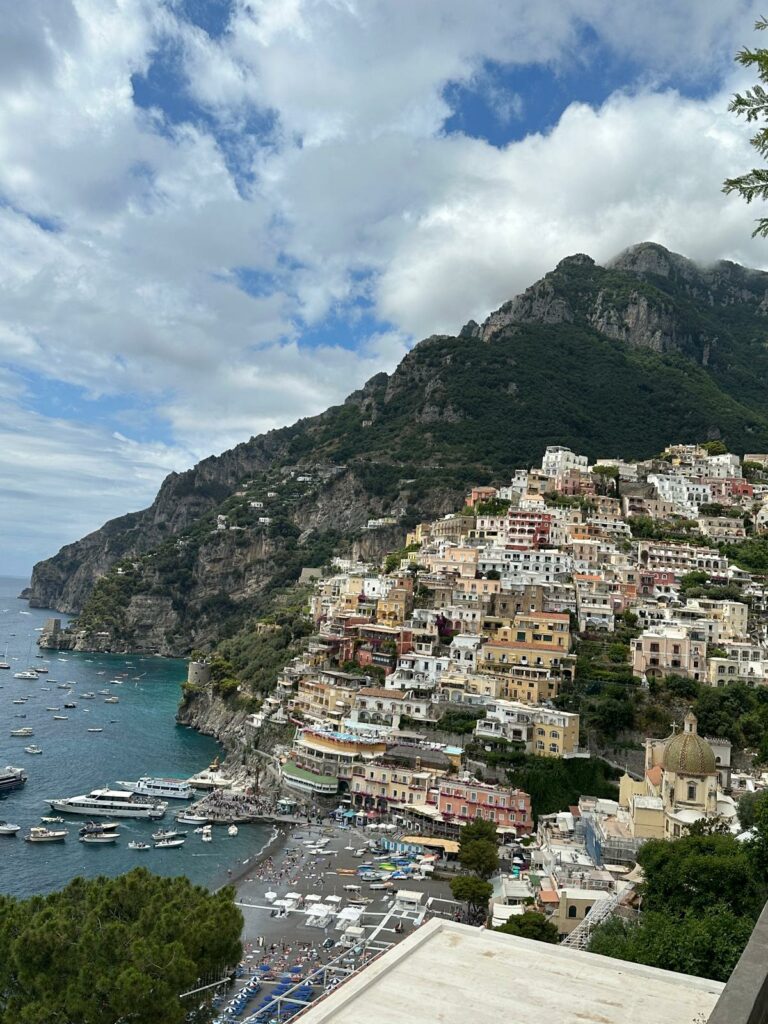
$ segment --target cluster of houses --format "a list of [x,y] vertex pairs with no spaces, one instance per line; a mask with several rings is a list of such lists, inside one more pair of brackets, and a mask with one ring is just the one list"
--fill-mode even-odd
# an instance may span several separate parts
[[[283,669],[274,691],[249,722],[257,730],[270,718],[295,723],[295,737],[282,767],[284,785],[311,798],[342,803],[357,815],[387,815],[413,833],[444,842],[457,839],[460,825],[479,816],[495,822],[503,840],[531,843],[523,862],[532,872],[509,875],[493,899],[494,916],[501,919],[535,903],[553,915],[563,936],[573,931],[599,900],[627,884],[639,845],[648,838],[675,837],[698,818],[718,816],[739,828],[732,796],[730,743],[700,736],[692,714],[670,737],[646,741],[645,772],[624,776],[615,802],[584,796],[578,805],[534,823],[527,793],[477,780],[471,763],[502,744],[539,757],[570,759],[590,756],[580,736],[579,716],[556,707],[561,688],[574,678],[579,634],[609,637],[626,612],[636,627],[630,653],[632,673],[645,685],[654,677],[674,675],[719,687],[740,679],[756,685],[768,682],[768,647],[764,627],[749,609],[765,609],[765,583],[732,564],[717,545],[732,543],[768,529],[768,455],[711,454],[698,445],[672,445],[657,459],[640,462],[605,459],[594,463],[562,446],[548,446],[540,467],[517,470],[507,487],[472,487],[461,510],[413,528],[395,568],[336,559],[331,574],[304,570],[315,586],[310,609],[317,629],[303,653]],[[694,572],[728,596],[687,596],[680,582]],[[435,727],[464,715],[475,726],[462,740]],[[647,538],[680,535],[683,523],[688,541]]]

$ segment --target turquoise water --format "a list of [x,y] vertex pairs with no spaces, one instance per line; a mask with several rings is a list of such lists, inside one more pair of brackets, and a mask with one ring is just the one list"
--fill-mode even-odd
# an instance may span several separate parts
[[[181,660],[48,651],[37,651],[38,628],[54,613],[32,608],[16,597],[27,581],[0,576],[0,660],[10,661],[12,669],[0,672],[0,765],[22,766],[30,777],[25,787],[0,800],[0,818],[28,827],[40,823],[40,815],[53,814],[47,807],[45,799],[74,795],[145,774],[186,777],[206,766],[220,750],[212,739],[175,724],[174,717],[187,665]],[[149,833],[159,825],[126,819],[120,826],[121,838],[116,845],[89,846],[78,841],[79,818],[64,815],[70,834],[64,844],[29,844],[19,838],[0,837],[0,892],[20,896],[52,891],[76,876],[115,875],[141,864],[162,875],[184,874],[194,882],[214,887],[222,883],[265,843],[270,830],[264,826],[242,826],[237,837],[228,837],[225,829],[214,828],[214,841],[204,845],[191,827],[185,846],[178,849],[130,851],[126,844],[133,839],[150,842]],[[43,663],[50,671],[36,681],[13,679],[14,672]],[[10,730],[29,725],[35,732],[30,739],[10,738]],[[172,800],[162,824],[171,824],[175,812],[187,804]],[[105,704],[100,689],[108,689],[120,698],[118,704]],[[55,722],[48,707],[59,707],[68,720]],[[43,755],[27,755],[23,748],[31,743],[42,747]],[[89,690],[97,694],[95,700],[79,700],[78,695]],[[71,695],[56,684],[75,681]],[[63,709],[64,701],[77,700],[76,709]],[[30,695],[26,704],[14,704],[12,699]],[[87,727],[104,727],[101,733],[87,733]]]

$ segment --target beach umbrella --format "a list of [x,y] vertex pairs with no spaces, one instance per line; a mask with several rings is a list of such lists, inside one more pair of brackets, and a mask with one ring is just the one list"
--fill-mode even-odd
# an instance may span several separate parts
[[325,903],[338,903],[342,901],[341,897],[334,895],[330,895],[325,898]]
[[270,901],[276,899],[276,898],[278,894],[277,893],[272,891],[269,891],[264,894],[264,898]]
[[313,893],[305,895],[305,901],[308,903],[317,903],[321,901],[322,897],[318,894]]
[[288,892],[286,895],[286,899],[293,900],[297,900],[301,898],[301,894],[297,892]]

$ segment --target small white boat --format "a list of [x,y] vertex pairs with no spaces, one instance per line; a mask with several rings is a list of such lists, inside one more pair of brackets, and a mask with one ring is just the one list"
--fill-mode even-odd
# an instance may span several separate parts
[[87,732],[92,733],[99,733],[103,732],[103,728],[101,727],[89,727],[88,729],[87,727]]
[[98,694],[101,695],[110,696],[112,692],[108,689],[103,689],[98,691]]
[[201,837],[202,842],[206,842],[207,843],[212,842],[212,834],[208,831],[203,833]]
[[45,822],[52,823],[63,823],[64,819],[62,817],[54,816],[41,816],[40,820]]
[[143,851],[151,849],[151,845],[146,843],[135,841],[130,841],[127,845],[129,849],[134,850]]
[[39,677],[36,672],[28,670],[14,673],[13,677],[17,679],[35,680]]
[[11,730],[10,735],[13,737],[29,737],[33,735],[33,729],[30,727],[23,727],[15,730]]
[[185,838],[166,838],[154,843],[155,848],[177,848],[183,846],[185,842]]
[[192,813],[183,812],[177,816],[175,820],[179,823],[185,824],[204,825],[208,822],[208,818],[205,816]]
[[114,704],[119,703],[119,697],[112,695],[104,698],[104,703]]
[[24,697],[26,698],[17,698],[12,701],[13,704],[20,705],[25,704],[28,698]]
[[95,694],[92,692],[86,692],[80,695],[80,699],[95,699]]
[[34,668],[29,669],[37,674],[35,675],[46,674],[49,672],[49,668],[46,665],[42,665]]
[[21,825],[10,823],[4,820],[0,821],[0,836],[14,836],[21,830]]
[[238,835],[238,827],[234,824],[232,824],[228,827],[227,832],[229,836],[234,837]]
[[24,749],[27,754],[34,755],[39,755],[43,753],[42,748],[33,744],[25,747]]
[[90,832],[80,836],[80,842],[88,844],[108,844],[113,843],[118,839],[119,834],[115,832]]
[[58,830],[49,829],[42,826],[33,826],[24,838],[26,842],[35,843],[64,841],[69,833],[64,829]]
[[52,720],[68,720],[68,716],[62,715],[54,715]]
[[47,711],[52,712],[57,712],[61,710],[60,707],[59,707],[50,706],[46,708]]
[[162,828],[151,834],[154,841],[161,841],[165,839],[173,839],[187,836],[187,831],[180,831],[172,829],[164,829]]

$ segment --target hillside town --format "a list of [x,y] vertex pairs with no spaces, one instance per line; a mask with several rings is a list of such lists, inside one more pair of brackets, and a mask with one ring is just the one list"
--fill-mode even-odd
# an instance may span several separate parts
[[455,868],[462,826],[479,818],[493,824],[501,844],[502,871],[495,879],[488,920],[496,926],[533,908],[548,916],[565,942],[585,947],[592,927],[635,899],[638,851],[648,839],[678,838],[698,823],[717,822],[734,834],[749,836],[739,823],[738,798],[764,788],[768,777],[725,737],[700,735],[696,716],[686,707],[661,735],[649,735],[638,745],[632,766],[614,760],[615,796],[588,793],[546,814],[534,807],[530,793],[508,782],[503,767],[517,759],[583,762],[601,756],[571,705],[581,645],[610,644],[619,631],[626,638],[624,671],[646,692],[666,678],[717,688],[739,683],[762,686],[768,673],[764,579],[723,554],[723,546],[768,531],[768,454],[750,454],[741,459],[715,445],[671,445],[658,458],[639,463],[607,458],[593,463],[562,445],[547,447],[540,466],[516,471],[507,487],[473,486],[460,510],[411,529],[404,546],[377,565],[336,558],[331,567],[304,570],[303,581],[312,581],[310,612],[316,631],[280,673],[276,686],[246,722],[256,742],[268,723],[296,731],[281,757],[282,783],[297,799],[360,827],[394,827],[386,848],[404,853],[438,854],[444,868]]

